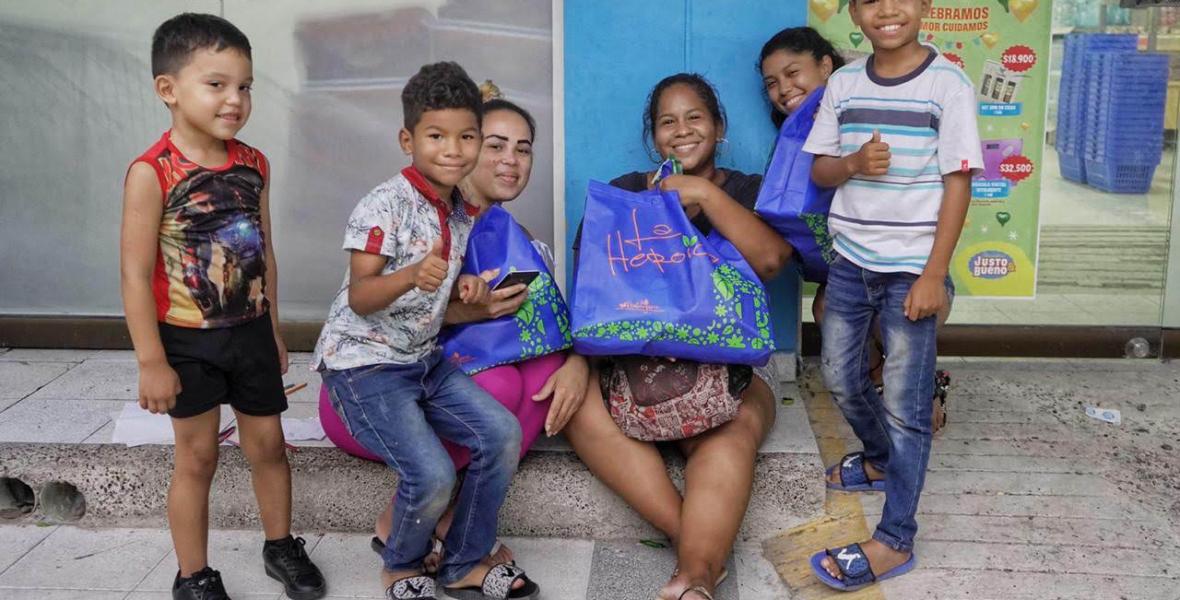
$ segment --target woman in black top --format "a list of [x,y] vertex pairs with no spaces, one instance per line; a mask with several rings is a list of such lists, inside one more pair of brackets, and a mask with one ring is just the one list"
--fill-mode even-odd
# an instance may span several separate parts
[[[604,405],[597,369],[591,372],[585,401],[567,426],[566,435],[578,454],[591,470],[644,518],[667,535],[677,551],[678,565],[669,582],[659,592],[660,599],[708,600],[721,576],[750,499],[757,450],[775,420],[774,387],[778,381],[759,367],[741,395],[742,403],[737,417],[729,423],[676,443],[687,459],[684,496],[672,483],[656,445],[629,438],[618,428]],[[715,230],[732,242],[762,280],[772,278],[790,260],[791,248],[778,233],[761,221],[752,210],[762,178],[715,166],[717,145],[726,130],[724,112],[711,85],[697,74],[679,74],[664,79],[653,89],[644,118],[645,138],[660,157],[675,156],[683,165],[685,174],[669,176],[660,184],[664,189],[677,190],[686,213],[704,234]],[[611,181],[612,185],[635,191],[647,189],[653,173],[632,172]]]

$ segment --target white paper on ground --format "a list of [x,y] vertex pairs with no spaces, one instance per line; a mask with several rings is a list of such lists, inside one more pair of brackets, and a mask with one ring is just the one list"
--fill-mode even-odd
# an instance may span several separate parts
[[1107,409],[1091,406],[1086,406],[1085,411],[1087,415],[1093,418],[1117,425],[1121,423],[1121,414],[1119,410],[1115,409]]
[[153,414],[139,407],[137,402],[129,402],[124,404],[120,413],[115,416],[115,426],[111,439],[111,443],[123,443],[130,447],[147,444],[174,444],[175,440],[170,417],[165,414]]
[[285,439],[289,441],[314,440],[322,440],[326,435],[317,416],[310,418],[282,418],[281,421]]

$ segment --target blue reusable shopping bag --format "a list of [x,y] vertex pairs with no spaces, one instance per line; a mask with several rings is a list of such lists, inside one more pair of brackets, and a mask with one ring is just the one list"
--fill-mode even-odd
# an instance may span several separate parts
[[734,247],[720,236],[706,237],[693,226],[685,214],[676,192],[655,190],[635,193],[591,180],[588,190],[574,284],[572,317],[575,351],[588,355],[642,355],[680,358],[712,363],[765,365],[774,349],[766,292],[761,282]]
[[524,230],[505,209],[494,205],[486,211],[475,224],[468,242],[462,273],[477,275],[486,270],[500,269],[500,273],[493,285],[513,271],[537,270],[541,273],[528,287],[528,298],[516,313],[496,319],[447,327],[440,334],[444,355],[468,375],[496,366],[518,362],[569,348],[572,343],[568,308],[547,266]]
[[790,243],[801,260],[804,280],[822,283],[827,281],[828,267],[835,257],[827,224],[828,216],[835,189],[819,187],[811,181],[811,172],[814,156],[801,150],[813,126],[824,91],[822,87],[813,92],[789,117],[782,125],[770,163],[764,177],[755,206],[755,211]]

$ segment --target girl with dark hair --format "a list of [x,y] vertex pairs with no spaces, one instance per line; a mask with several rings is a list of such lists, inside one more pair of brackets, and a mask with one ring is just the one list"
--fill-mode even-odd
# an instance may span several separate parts
[[[677,568],[657,597],[664,600],[709,600],[725,573],[724,566],[744,516],[751,493],[757,449],[774,422],[777,379],[768,369],[729,365],[730,393],[741,400],[738,414],[731,422],[674,443],[686,457],[684,494],[670,480],[662,456],[654,444],[625,436],[606,408],[601,373],[622,358],[611,357],[593,366],[583,402],[565,430],[571,445],[594,474],[670,540],[677,553]],[[792,252],[788,243],[752,212],[762,177],[716,167],[717,144],[725,138],[725,114],[712,86],[700,75],[680,73],[662,80],[653,88],[643,119],[646,145],[661,158],[674,157],[682,163],[684,174],[668,176],[659,183],[663,189],[677,190],[685,211],[702,234],[716,230],[733,243],[760,277],[768,280],[784,267]],[[636,192],[649,188],[653,177],[651,172],[632,172],[613,180],[612,185]]]
[[836,70],[844,66],[844,61],[832,44],[815,30],[808,26],[783,29],[767,41],[762,48],[758,67],[764,82],[766,95],[771,107],[770,116],[776,127],[780,127],[788,115],[810,94],[826,84],[828,77]]

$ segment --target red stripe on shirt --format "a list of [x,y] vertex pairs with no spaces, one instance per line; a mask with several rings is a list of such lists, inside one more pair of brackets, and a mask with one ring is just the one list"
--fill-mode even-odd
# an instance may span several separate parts
[[452,208],[440,198],[437,192],[421,172],[411,165],[402,170],[402,174],[411,184],[435,209],[439,219],[439,224],[442,240],[442,256],[449,261],[452,241],[450,228],[446,224]]

